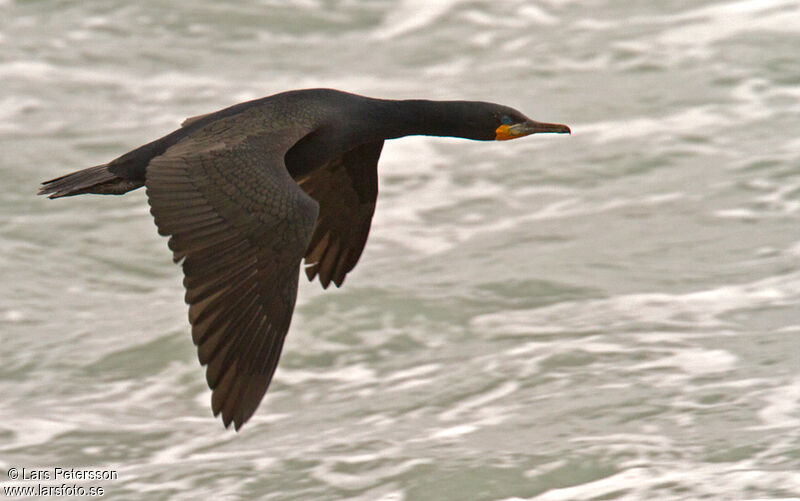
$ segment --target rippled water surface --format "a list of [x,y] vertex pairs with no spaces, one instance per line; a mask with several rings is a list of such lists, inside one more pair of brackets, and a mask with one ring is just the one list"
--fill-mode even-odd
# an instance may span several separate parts
[[[800,497],[800,6],[795,0],[696,1],[396,1],[126,2],[0,1],[0,482],[3,486],[35,484],[9,480],[7,469],[65,467],[115,469],[120,478],[102,484],[109,499],[232,499],[409,501],[414,500],[787,499]],[[102,162],[173,130],[182,119],[276,91],[322,85],[384,98],[484,99],[514,106],[537,119],[571,124],[573,136],[536,136],[509,143],[483,143],[452,139],[410,138],[387,142],[380,167],[381,194],[369,243],[356,270],[340,290],[322,291],[318,283],[304,283],[276,379],[260,410],[241,433],[227,432],[209,410],[210,396],[190,339],[180,273],[152,222],[142,190],[120,197],[82,197],[53,201],[34,196],[39,181]]]

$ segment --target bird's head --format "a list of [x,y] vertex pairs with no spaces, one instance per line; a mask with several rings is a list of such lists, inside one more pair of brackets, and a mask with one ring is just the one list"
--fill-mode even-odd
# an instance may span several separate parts
[[572,133],[567,125],[534,121],[515,109],[505,106],[489,103],[475,103],[469,110],[469,116],[465,117],[465,121],[470,124],[470,128],[477,135],[473,139],[492,140],[510,140],[537,133]]
[[536,133],[565,133],[570,134],[571,130],[567,125],[551,123],[539,122],[530,119],[515,110],[510,110],[510,112],[500,114],[499,121],[495,119],[494,140],[507,140],[514,139]]

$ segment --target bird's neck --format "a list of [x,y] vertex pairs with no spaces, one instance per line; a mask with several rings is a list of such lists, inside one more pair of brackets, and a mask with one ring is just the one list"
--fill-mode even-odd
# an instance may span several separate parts
[[346,152],[365,144],[413,135],[446,136],[485,140],[494,137],[477,137],[476,129],[465,112],[469,108],[464,101],[394,100],[383,100],[350,95],[343,108],[335,110],[333,114],[337,119],[326,123],[319,129],[307,136],[287,152],[285,162],[291,174],[298,178],[320,167],[333,159],[338,159]]
[[464,101],[402,100],[376,100],[375,107],[377,111],[376,116],[369,121],[377,128],[376,132],[384,139],[392,139],[412,135],[444,136],[470,138],[469,123],[465,122],[462,113]]

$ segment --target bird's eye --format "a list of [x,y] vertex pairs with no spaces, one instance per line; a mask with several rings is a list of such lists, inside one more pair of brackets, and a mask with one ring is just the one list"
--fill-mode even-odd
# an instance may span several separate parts
[[502,125],[503,124],[508,125],[512,124],[512,120],[509,116],[505,115],[501,118]]

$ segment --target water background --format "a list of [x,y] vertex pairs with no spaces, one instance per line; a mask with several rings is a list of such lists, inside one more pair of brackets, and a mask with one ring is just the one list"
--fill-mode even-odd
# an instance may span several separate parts
[[[105,486],[107,499],[233,499],[413,501],[800,499],[800,5],[795,0],[603,1],[377,1],[143,2],[0,1],[0,485],[34,485],[8,479],[8,467],[117,469],[117,481],[77,483]],[[209,410],[210,395],[189,336],[180,271],[154,227],[142,189],[122,197],[82,197],[53,201],[34,196],[39,181],[103,162],[173,130],[184,118],[288,89],[328,86],[376,97],[489,100],[512,106],[539,120],[569,123],[573,136],[539,136],[498,144],[434,138],[408,138],[387,142],[380,166],[380,195],[371,236],[361,261],[342,289],[322,291],[318,283],[303,283],[278,372],[263,405],[241,433],[227,432]]]

